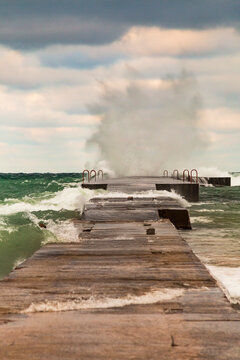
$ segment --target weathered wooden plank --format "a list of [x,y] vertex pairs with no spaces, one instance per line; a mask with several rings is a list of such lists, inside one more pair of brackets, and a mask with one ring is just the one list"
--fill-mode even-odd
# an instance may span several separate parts
[[2,359],[17,359],[21,360],[32,359],[40,360],[48,358],[55,359],[82,359],[162,359],[166,360],[185,359],[201,359],[238,360],[240,355],[239,347],[233,347],[228,344],[240,342],[239,322],[218,321],[216,326],[216,321],[189,321],[183,322],[180,314],[165,314],[123,314],[119,315],[107,314],[82,314],[75,311],[58,314],[37,314],[25,320],[26,326],[23,327],[23,320],[5,327],[5,339],[0,349],[0,355]]

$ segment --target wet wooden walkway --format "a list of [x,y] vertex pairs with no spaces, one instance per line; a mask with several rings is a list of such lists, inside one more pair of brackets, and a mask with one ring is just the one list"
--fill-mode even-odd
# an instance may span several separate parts
[[87,205],[83,220],[73,220],[79,235],[79,241],[74,243],[47,244],[11,273],[8,278],[0,282],[0,359],[22,360],[69,359],[212,359],[240,359],[240,314],[230,304],[214,280],[169,220],[160,216],[159,208],[183,207],[175,199],[152,197],[143,198],[131,196],[127,193],[126,197],[94,198]]

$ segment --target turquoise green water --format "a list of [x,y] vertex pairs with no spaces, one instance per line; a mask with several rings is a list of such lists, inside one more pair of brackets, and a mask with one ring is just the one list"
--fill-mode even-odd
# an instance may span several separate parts
[[211,187],[201,187],[200,191],[201,199],[200,203],[194,204],[189,208],[193,230],[188,232],[182,232],[182,236],[186,239],[192,249],[203,262],[221,287],[230,301],[236,304],[240,304],[240,186],[234,186],[232,187],[221,187],[217,188]]
[[[48,241],[59,241],[60,235],[64,237],[64,229],[70,239],[74,234],[74,230],[69,219],[75,218],[80,216],[79,207],[81,203],[81,191],[79,188],[79,183],[81,179],[81,174],[0,174],[0,279],[8,274],[15,265],[31,255],[44,243]],[[38,225],[41,220],[47,227],[47,229],[41,229]],[[60,233],[60,225],[62,225],[62,229]]]
[[200,187],[200,203],[194,204],[189,208],[193,229],[191,232],[183,234],[197,254],[208,264],[220,266],[228,266],[233,267],[240,266],[240,186],[236,186],[232,187]]

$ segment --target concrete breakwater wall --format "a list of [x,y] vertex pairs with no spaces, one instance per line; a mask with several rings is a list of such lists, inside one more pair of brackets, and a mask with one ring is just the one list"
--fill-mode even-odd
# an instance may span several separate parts
[[208,184],[212,184],[214,186],[231,186],[231,177],[207,177],[206,179],[208,183]]

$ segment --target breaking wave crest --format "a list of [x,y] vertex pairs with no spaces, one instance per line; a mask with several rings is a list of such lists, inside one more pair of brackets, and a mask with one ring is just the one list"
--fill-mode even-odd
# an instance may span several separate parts
[[[140,192],[135,192],[131,193],[131,196],[135,198],[148,198],[155,197],[162,198],[167,197],[178,200],[178,201],[181,205],[185,207],[189,207],[190,205],[187,200],[186,200],[174,191],[168,192],[170,191],[162,190],[150,190],[146,191]],[[126,198],[130,195],[123,192],[112,192],[104,191],[106,192],[99,194],[97,194],[93,197],[108,198],[116,198],[114,197],[121,198]]]
[[85,203],[92,195],[92,191],[87,189],[83,189],[80,187],[67,187],[53,194],[43,194],[43,198],[26,196],[22,199],[5,199],[4,203],[0,204],[0,215],[9,215],[21,212],[31,212],[46,211],[50,210],[54,211],[58,211],[63,209],[68,210],[77,210],[82,211]]

